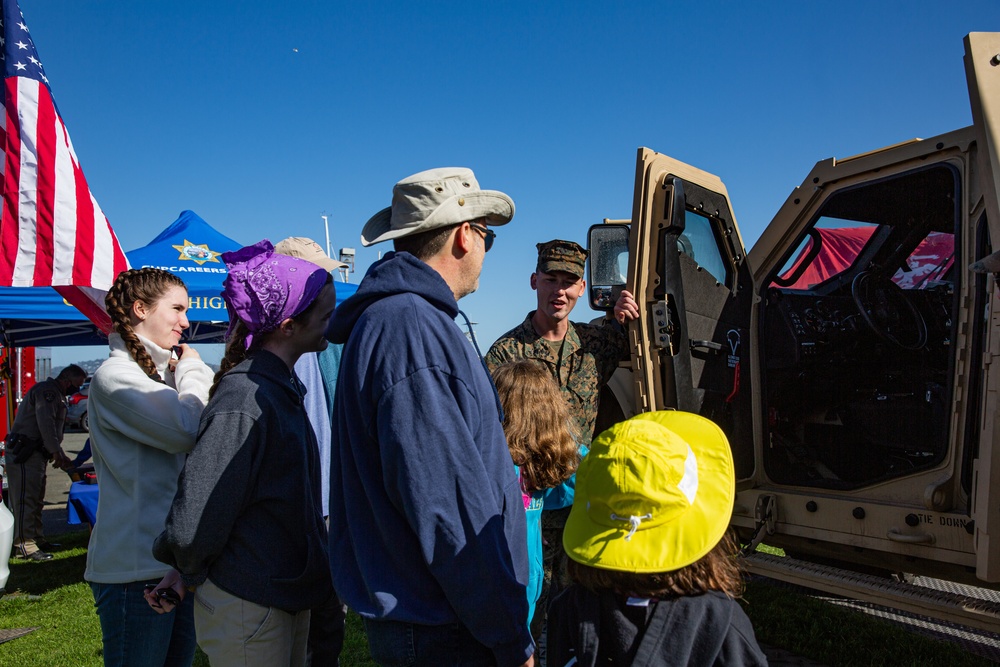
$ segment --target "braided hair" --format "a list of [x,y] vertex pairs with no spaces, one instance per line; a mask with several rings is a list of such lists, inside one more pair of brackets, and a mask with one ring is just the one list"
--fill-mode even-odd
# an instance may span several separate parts
[[140,269],[132,269],[121,272],[106,295],[105,304],[115,332],[121,336],[131,356],[152,380],[163,382],[151,357],[133,329],[131,321],[131,313],[134,302],[141,301],[151,308],[171,287],[180,287],[186,290],[186,286],[180,278],[168,271],[156,268],[149,267]]
[[264,336],[255,336],[249,351],[246,347],[245,341],[250,332],[247,326],[242,321],[237,320],[230,336],[226,343],[224,356],[220,362],[220,366],[213,379],[213,384],[209,392],[209,398],[213,396],[222,378],[227,372],[247,358],[257,349]]

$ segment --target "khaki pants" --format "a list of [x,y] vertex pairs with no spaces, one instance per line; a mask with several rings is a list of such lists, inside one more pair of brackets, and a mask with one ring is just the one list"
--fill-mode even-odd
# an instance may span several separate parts
[[266,667],[279,666],[300,667],[305,666],[310,614],[308,610],[293,614],[271,607],[265,607],[249,602],[222,590],[207,579],[195,592],[195,627],[198,644],[208,657],[212,667]]
[[38,551],[36,541],[43,539],[42,506],[45,494],[47,461],[40,452],[34,452],[24,464],[14,464],[9,454],[7,470],[9,489],[9,500],[15,523],[14,541],[15,553],[26,556]]

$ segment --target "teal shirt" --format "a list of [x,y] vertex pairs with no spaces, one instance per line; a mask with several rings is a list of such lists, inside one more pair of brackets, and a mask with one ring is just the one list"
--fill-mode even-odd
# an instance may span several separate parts
[[536,604],[541,594],[544,581],[544,574],[542,544],[541,521],[545,491],[537,491],[529,496],[523,495],[526,501],[527,543],[529,574],[527,586],[528,612],[528,622],[529,626],[534,614]]

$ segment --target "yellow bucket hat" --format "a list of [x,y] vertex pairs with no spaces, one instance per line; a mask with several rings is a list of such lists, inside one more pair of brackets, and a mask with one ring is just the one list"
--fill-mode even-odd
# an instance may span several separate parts
[[699,560],[715,547],[725,533],[730,520],[735,496],[735,477],[733,459],[727,438],[715,423],[698,415],[674,410],[640,414],[603,432],[595,440],[577,470],[575,500],[564,530],[563,545],[570,559],[597,568],[637,573],[652,573],[678,570]]

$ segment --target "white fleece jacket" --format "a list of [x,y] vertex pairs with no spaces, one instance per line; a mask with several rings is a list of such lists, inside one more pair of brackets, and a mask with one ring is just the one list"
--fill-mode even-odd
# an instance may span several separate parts
[[151,544],[164,528],[165,519],[176,492],[178,479],[186,454],[194,447],[201,414],[207,402],[214,373],[203,361],[188,359],[179,361],[173,373],[166,369],[172,353],[139,336],[165,383],[159,383],[149,378],[129,354],[119,334],[110,334],[110,356],[93,375],[89,394],[90,436],[100,492],[96,524],[90,537],[85,580],[98,583],[121,583],[158,579],[170,569],[151,555]]

